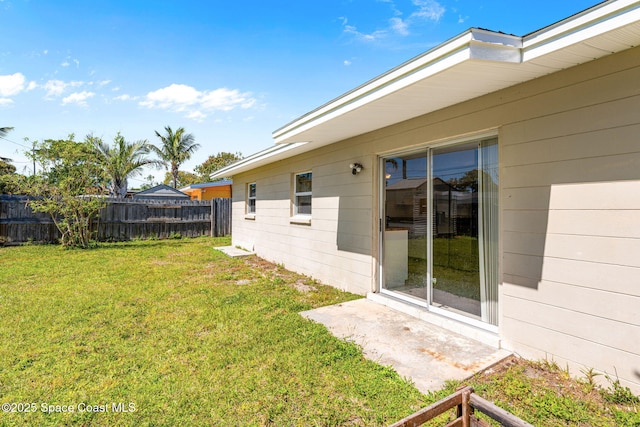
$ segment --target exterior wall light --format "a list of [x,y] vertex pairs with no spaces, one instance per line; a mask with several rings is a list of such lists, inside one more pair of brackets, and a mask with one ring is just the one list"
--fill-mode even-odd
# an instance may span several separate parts
[[352,174],[355,175],[359,173],[363,169],[363,165],[359,163],[352,163],[348,166],[352,169]]

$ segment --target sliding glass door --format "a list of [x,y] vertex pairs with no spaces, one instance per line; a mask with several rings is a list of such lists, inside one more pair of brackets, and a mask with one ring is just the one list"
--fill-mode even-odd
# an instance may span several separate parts
[[384,254],[384,288],[406,297],[422,301],[426,304],[428,297],[427,275],[428,271],[428,184],[426,151],[384,158],[385,177],[385,197],[383,242]]
[[384,224],[382,236],[382,289],[413,302],[494,325],[497,325],[498,241],[498,179],[497,138],[468,143],[443,146],[406,154],[383,158],[384,176]]

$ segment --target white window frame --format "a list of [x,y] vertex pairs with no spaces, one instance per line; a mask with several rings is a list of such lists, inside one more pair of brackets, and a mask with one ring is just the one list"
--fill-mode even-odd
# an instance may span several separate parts
[[[249,216],[255,216],[256,212],[257,191],[257,187],[256,182],[247,183],[247,187],[246,210],[246,214]],[[252,185],[254,188],[254,194],[255,195],[251,196],[251,189]],[[253,211],[251,208],[251,201],[253,201]]]
[[310,196],[312,204],[312,191],[303,191],[299,192],[297,187],[298,181],[297,177],[301,175],[310,174],[311,176],[311,184],[313,181],[313,175],[311,170],[307,170],[309,171],[300,172],[293,174],[293,192],[292,197],[293,215],[293,219],[300,218],[304,219],[307,224],[312,214],[312,206],[310,206],[311,210],[311,213],[299,213],[298,198],[303,197]]

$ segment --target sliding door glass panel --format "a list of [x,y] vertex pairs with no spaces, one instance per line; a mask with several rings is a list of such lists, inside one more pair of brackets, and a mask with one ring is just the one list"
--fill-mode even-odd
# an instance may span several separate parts
[[411,298],[427,300],[428,240],[428,188],[426,151],[418,153],[388,158],[384,159],[385,178],[384,191],[385,200],[384,209],[383,262],[383,288],[399,293]]
[[432,217],[433,232],[432,237],[432,305],[476,318],[481,319],[481,291],[479,245],[479,207],[478,194],[479,184],[478,173],[479,151],[477,142],[472,144],[458,145],[433,149],[431,161],[431,177]]

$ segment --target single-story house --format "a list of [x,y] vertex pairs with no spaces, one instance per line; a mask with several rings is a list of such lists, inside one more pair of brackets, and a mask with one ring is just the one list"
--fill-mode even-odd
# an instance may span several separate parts
[[232,198],[232,180],[221,180],[216,182],[201,183],[189,185],[179,189],[184,193],[188,194],[192,200],[209,200],[217,198]]
[[161,184],[145,190],[137,192],[133,195],[133,199],[140,200],[140,199],[151,200],[189,200],[189,196],[186,194],[170,186],[163,184]]
[[547,358],[579,375],[586,367],[605,372],[640,393],[640,0],[609,0],[523,37],[473,28],[296,119],[273,133],[275,145],[222,169],[216,176],[233,176],[233,245],[244,247],[265,258],[339,288],[362,295],[435,324],[530,358]]

